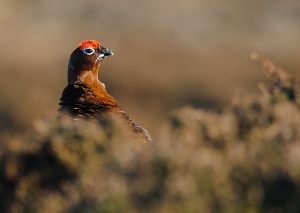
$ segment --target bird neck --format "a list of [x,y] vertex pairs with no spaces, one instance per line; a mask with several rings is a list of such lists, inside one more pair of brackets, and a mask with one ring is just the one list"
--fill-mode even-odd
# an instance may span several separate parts
[[100,65],[99,63],[98,65],[94,66],[91,67],[87,66],[76,67],[69,65],[68,70],[68,84],[80,83],[90,85],[94,85],[100,83],[98,77]]
[[69,64],[68,71],[68,83],[69,85],[76,84],[83,84],[89,87],[92,91],[95,96],[96,97],[100,100],[105,100],[107,104],[112,105],[115,107],[119,107],[117,102],[113,97],[109,95],[105,88],[105,85],[99,81],[98,76],[100,66],[100,62],[99,64],[91,67],[85,66],[76,67]]

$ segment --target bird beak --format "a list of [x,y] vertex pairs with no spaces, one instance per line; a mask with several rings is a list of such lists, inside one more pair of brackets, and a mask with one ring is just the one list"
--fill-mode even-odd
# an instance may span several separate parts
[[110,49],[101,47],[99,56],[98,56],[97,60],[101,58],[102,59],[106,58],[104,57],[113,56],[114,55],[112,51]]
[[106,50],[105,48],[103,52],[104,56],[113,56],[114,55],[112,51],[110,49],[106,48]]

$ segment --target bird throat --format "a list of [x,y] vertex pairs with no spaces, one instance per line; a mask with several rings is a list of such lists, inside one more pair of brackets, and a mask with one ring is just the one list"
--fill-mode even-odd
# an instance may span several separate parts
[[81,70],[77,79],[78,83],[83,83],[89,85],[93,85],[99,82],[98,75],[98,70]]
[[113,97],[109,95],[105,88],[105,85],[101,82],[100,82],[98,77],[100,65],[100,63],[90,67],[82,66],[80,67],[72,66],[72,64],[69,64],[68,69],[68,85],[76,85],[74,84],[80,85],[84,85],[91,89],[91,91],[95,97],[99,100],[112,104],[117,107],[118,105],[116,101]]
[[69,63],[68,70],[68,84],[80,83],[90,85],[94,85],[100,82],[98,78],[98,76],[100,64],[96,66],[90,67],[78,67],[80,68],[75,67],[70,64]]

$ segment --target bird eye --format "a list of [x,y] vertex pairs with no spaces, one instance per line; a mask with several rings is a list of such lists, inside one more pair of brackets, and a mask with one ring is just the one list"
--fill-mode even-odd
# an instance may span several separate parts
[[84,50],[83,48],[83,53],[87,55],[91,55],[96,51],[92,48],[85,48]]

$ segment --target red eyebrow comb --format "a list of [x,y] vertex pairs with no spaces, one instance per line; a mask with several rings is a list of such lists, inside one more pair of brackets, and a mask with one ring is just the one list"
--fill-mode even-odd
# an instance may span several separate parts
[[100,43],[96,40],[83,40],[85,41],[81,41],[79,45],[81,51],[82,50],[86,48],[91,47],[95,49],[99,48],[100,47]]

